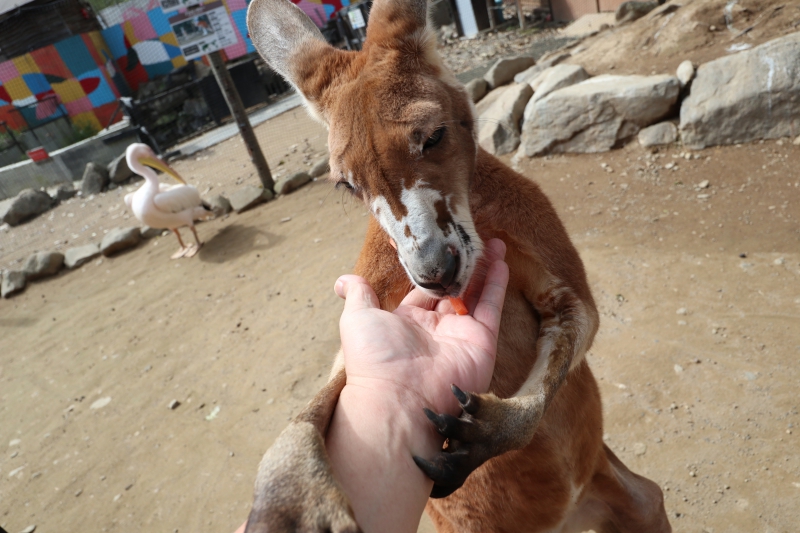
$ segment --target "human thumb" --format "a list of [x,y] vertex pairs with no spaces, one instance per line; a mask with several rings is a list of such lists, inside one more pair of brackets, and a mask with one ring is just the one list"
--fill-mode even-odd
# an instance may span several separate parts
[[364,309],[380,308],[380,303],[373,289],[365,279],[359,276],[353,275],[344,275],[339,277],[334,287],[336,294],[341,298],[345,299],[345,306],[344,313],[352,312]]

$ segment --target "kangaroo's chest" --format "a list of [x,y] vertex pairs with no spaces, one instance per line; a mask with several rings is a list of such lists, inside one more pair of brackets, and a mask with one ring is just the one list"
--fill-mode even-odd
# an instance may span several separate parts
[[536,345],[539,333],[539,321],[538,316],[532,305],[525,299],[521,292],[510,286],[505,300],[498,342],[498,349],[495,367],[489,390],[501,398],[513,396],[525,382],[533,367],[536,357]]

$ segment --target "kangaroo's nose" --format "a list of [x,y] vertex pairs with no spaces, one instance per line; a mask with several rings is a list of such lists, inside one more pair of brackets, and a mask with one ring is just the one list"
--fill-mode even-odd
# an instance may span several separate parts
[[448,248],[445,253],[445,268],[438,280],[431,281],[423,283],[418,283],[419,286],[430,290],[439,291],[446,291],[452,284],[458,273],[460,266],[460,256],[454,253]]

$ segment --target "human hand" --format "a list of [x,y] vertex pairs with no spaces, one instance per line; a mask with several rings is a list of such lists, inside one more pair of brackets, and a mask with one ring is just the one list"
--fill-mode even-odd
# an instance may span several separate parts
[[472,314],[463,316],[456,315],[448,300],[433,300],[417,289],[413,290],[393,313],[381,310],[376,294],[363,278],[352,275],[341,276],[334,289],[346,302],[340,322],[340,333],[347,377],[347,387],[365,388],[382,395],[396,393],[414,396],[414,402],[438,412],[460,413],[460,408],[450,390],[451,383],[470,392],[486,392],[494,367],[498,331],[508,277],[508,267],[503,261],[506,249],[505,244],[497,238],[486,242],[485,258],[488,269],[474,279],[466,300]]

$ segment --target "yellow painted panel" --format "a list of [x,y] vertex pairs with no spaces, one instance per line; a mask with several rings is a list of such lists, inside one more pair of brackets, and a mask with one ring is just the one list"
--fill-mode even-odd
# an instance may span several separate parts
[[39,73],[41,72],[38,66],[33,59],[29,54],[25,54],[25,55],[17,57],[12,60],[17,69],[20,74],[24,74]]
[[61,83],[51,84],[54,90],[64,103],[69,103],[80,99],[86,96],[85,92],[77,79],[70,79]]
[[13,100],[18,100],[27,98],[33,96],[30,90],[21,76],[4,83],[3,85]]
[[169,32],[159,37],[160,41],[166,44],[169,44],[177,47],[179,46],[175,35],[173,32]]
[[129,21],[125,21],[122,25],[123,33],[127,38],[131,46],[138,43],[140,41],[136,38],[134,29],[132,23]]

